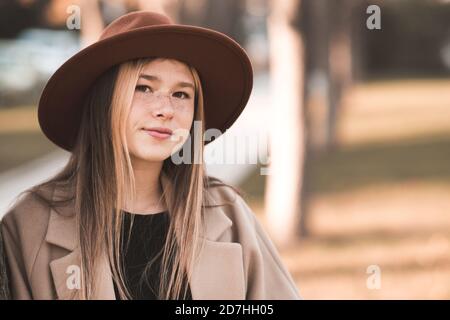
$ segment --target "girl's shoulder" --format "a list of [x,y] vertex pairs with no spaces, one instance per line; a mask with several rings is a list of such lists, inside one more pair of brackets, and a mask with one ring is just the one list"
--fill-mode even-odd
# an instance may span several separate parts
[[228,219],[229,227],[229,240],[240,238],[242,238],[241,233],[254,234],[256,217],[253,211],[247,203],[245,193],[238,188],[225,183],[217,178],[213,178],[215,183],[207,189],[207,203],[206,207],[207,215],[209,214],[217,219],[222,221]]
[[[20,256],[24,259],[29,262],[29,266],[33,265],[33,261],[37,255],[44,241],[46,234],[50,216],[50,207],[35,193],[28,190],[19,195],[13,205],[2,218],[1,223],[1,233],[5,246],[13,250],[15,255]],[[45,189],[41,193],[48,195],[51,190]]]
[[39,185],[26,190],[18,195],[9,210],[4,215],[1,220],[2,228],[13,234],[19,236],[24,233],[28,236],[33,235],[40,237],[45,233],[51,213],[51,208],[57,208],[57,196],[59,191],[60,196],[64,189],[53,184],[48,184],[46,185]]
[[204,205],[205,207],[205,214],[214,217],[218,217],[222,220],[230,220],[229,223],[235,221],[237,216],[242,214],[240,207],[240,203],[244,201],[243,197],[231,187],[227,185],[216,185],[216,186],[208,188],[205,197]]
[[213,207],[234,206],[243,201],[245,196],[243,191],[236,187],[232,185],[227,183],[220,179],[212,176],[207,176],[207,186],[205,194],[205,205]]
[[10,220],[21,221],[19,220],[32,221],[36,221],[40,217],[46,214],[46,213],[50,208],[44,199],[51,199],[54,190],[50,187],[43,187],[38,190],[34,187],[20,193],[15,199],[11,206],[2,218],[2,223]]

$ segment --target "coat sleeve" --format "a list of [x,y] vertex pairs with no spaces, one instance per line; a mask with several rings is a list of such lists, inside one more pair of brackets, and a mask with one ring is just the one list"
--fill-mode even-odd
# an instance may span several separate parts
[[19,241],[16,236],[18,233],[14,231],[14,224],[5,217],[1,223],[1,233],[3,240],[8,276],[8,280],[11,297],[12,299],[27,300],[32,298],[28,284],[23,256],[19,246]]
[[7,274],[6,263],[5,258],[5,254],[3,246],[3,242],[1,234],[1,220],[0,222],[0,300],[6,300],[10,299],[9,292],[9,284]]
[[238,217],[236,217],[239,221],[238,225],[240,242],[243,250],[244,270],[246,278],[246,299],[251,300],[267,300],[271,299],[276,300],[294,300],[303,299],[300,295],[294,280],[283,263],[279,254],[275,246],[253,212],[241,197],[237,195],[237,207]]

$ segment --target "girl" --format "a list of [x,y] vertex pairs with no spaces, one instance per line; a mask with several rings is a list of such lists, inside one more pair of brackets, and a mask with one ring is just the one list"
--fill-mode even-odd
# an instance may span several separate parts
[[211,128],[223,132],[236,120],[247,102],[252,88],[252,68],[245,51],[229,37],[215,31],[198,27],[173,24],[166,16],[151,12],[137,11],[118,18],[105,29],[99,41],[79,52],[58,69],[49,81],[41,97],[38,114],[40,126],[48,138],[71,154],[69,162],[60,173],[46,182],[29,190],[4,217],[2,227],[12,295],[15,299],[300,299],[293,279],[282,263],[274,246],[248,206],[236,189],[206,175],[202,161],[205,132]]

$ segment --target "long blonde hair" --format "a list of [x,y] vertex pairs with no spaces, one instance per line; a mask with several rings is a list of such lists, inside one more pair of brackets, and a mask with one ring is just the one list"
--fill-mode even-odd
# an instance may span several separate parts
[[[124,280],[123,258],[120,251],[124,241],[122,237],[124,192],[134,192],[134,176],[125,136],[126,121],[137,81],[142,68],[152,59],[148,58],[128,61],[112,68],[97,79],[85,101],[80,127],[71,156],[66,166],[58,174],[47,181],[29,190],[52,207],[58,206],[57,202],[50,199],[40,192],[41,188],[50,185],[73,190],[68,197],[59,202],[64,204],[71,203],[75,209],[78,231],[78,239],[81,252],[81,287],[77,299],[90,299],[96,289],[96,268],[100,260],[104,257],[109,261],[113,277],[121,299],[128,299],[132,298]],[[162,253],[160,283],[157,295],[159,299],[185,299],[191,275],[192,266],[203,244],[200,235],[203,226],[205,208],[212,206],[206,199],[205,192],[208,188],[223,185],[233,188],[237,193],[241,194],[240,190],[224,183],[220,180],[206,175],[203,160],[203,148],[204,116],[203,93],[199,75],[193,67],[189,66],[195,85],[195,103],[194,120],[202,121],[201,132],[194,132],[193,125],[190,130],[192,142],[198,144],[199,148],[190,148],[192,163],[173,164],[170,157],[164,161],[160,179],[164,179],[162,200],[166,203],[170,219],[169,229]]]

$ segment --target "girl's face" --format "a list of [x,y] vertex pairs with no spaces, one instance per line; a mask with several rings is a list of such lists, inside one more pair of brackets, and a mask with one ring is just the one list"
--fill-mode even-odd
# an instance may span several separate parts
[[194,79],[187,65],[176,60],[158,58],[148,63],[143,69],[139,77],[135,90],[127,123],[126,136],[131,159],[135,161],[140,160],[151,162],[159,162],[165,160],[178,150],[175,146],[181,146],[187,138],[186,134],[179,136],[175,130],[182,129],[189,133],[193,120],[194,114]]

